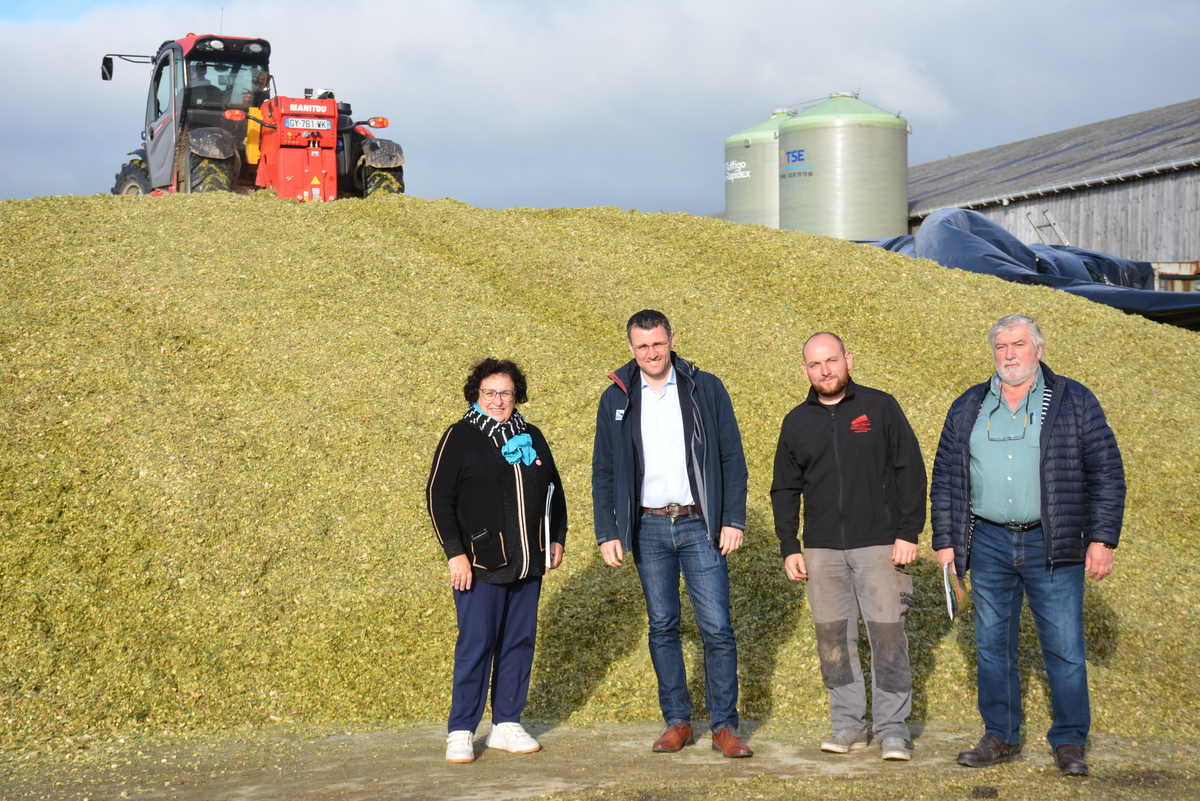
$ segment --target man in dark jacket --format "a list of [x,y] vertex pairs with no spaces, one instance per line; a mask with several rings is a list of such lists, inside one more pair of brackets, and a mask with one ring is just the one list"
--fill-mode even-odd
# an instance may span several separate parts
[[1022,598],[1027,594],[1047,670],[1054,721],[1047,737],[1062,775],[1088,775],[1084,749],[1090,726],[1083,620],[1083,585],[1085,573],[1097,582],[1111,574],[1122,521],[1126,488],[1122,460],[1113,433],[1095,396],[1084,385],[1056,374],[1041,361],[1045,343],[1037,324],[1029,317],[1011,314],[999,320],[988,335],[997,371],[989,381],[969,389],[952,404],[946,419],[934,463],[931,491],[933,540],[940,565],[960,576],[971,570],[978,666],[978,704],[986,731],[977,747],[959,754],[959,763],[979,768],[1020,758],[1022,713],[1017,647]]
[[633,315],[627,325],[627,341],[634,359],[609,376],[614,383],[603,392],[598,409],[592,477],[596,538],[606,565],[620,567],[626,551],[631,551],[645,595],[649,624],[649,648],[658,681],[660,705],[667,728],[651,748],[659,752],[677,751],[695,741],[691,725],[692,701],[687,686],[680,633],[679,577],[683,575],[703,642],[707,702],[713,748],[732,758],[753,755],[738,733],[737,651],[729,610],[729,585],[726,556],[741,547],[745,525],[747,471],[740,436],[729,395],[719,379],[696,368],[673,352],[675,336],[665,315],[645,309]]
[[[803,347],[803,370],[812,385],[806,400],[784,417],[776,453],[771,494],[776,530],[789,579],[807,580],[823,680],[829,694],[833,734],[820,746],[827,752],[846,753],[867,746],[866,692],[858,651],[858,618],[861,609],[871,644],[874,730],[885,760],[911,760],[912,746],[906,719],[911,710],[912,684],[904,622],[907,610],[913,606],[913,583],[906,567],[917,555],[917,538],[925,523],[926,476],[919,443],[899,405],[890,394],[854,384],[850,377],[854,357],[834,333],[817,333]],[[800,498],[804,495],[804,555],[798,539]]]

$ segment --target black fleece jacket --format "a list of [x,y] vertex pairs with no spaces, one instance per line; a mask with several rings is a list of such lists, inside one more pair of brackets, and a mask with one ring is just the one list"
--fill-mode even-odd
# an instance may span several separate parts
[[783,421],[776,453],[771,494],[776,532],[783,557],[802,552],[798,539],[800,498],[804,497],[803,547],[846,550],[877,545],[892,545],[897,538],[916,543],[925,522],[926,474],[918,440],[894,397],[884,392],[857,385],[851,379],[844,398],[835,405],[823,405],[812,388],[805,402],[794,408]]

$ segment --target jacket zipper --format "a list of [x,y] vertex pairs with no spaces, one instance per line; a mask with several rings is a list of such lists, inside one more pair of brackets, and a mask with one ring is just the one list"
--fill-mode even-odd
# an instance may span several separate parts
[[[632,549],[632,531],[638,525],[639,515],[637,506],[634,502],[638,492],[637,485],[636,456],[635,453],[630,466],[633,471],[634,491],[628,498],[628,518],[630,525],[630,536],[629,549]],[[621,422],[627,425],[626,419],[632,406],[632,398],[631,393],[614,373],[609,376],[626,393],[626,403]],[[630,452],[634,452],[633,433],[630,429]],[[621,533],[618,526],[618,541],[621,541]],[[626,547],[626,543],[622,543],[622,548]],[[618,457],[614,455],[614,462]],[[616,490],[614,481],[614,492]]]
[[526,520],[525,501],[522,476],[519,463],[513,465],[516,482],[516,493],[518,505],[519,536],[521,544],[521,550],[523,562],[521,572],[517,579],[524,579],[528,575],[531,559],[530,559]]
[[[1039,436],[1039,485],[1043,484],[1044,469],[1042,463],[1048,451],[1049,438],[1052,434],[1051,427],[1046,424],[1051,419],[1049,413],[1053,408],[1053,419],[1057,419],[1062,398],[1057,398],[1049,380],[1046,380],[1043,389],[1043,403],[1040,412],[1041,416]],[[1042,514],[1044,545],[1048,560],[1052,569],[1054,564],[1052,538],[1047,530],[1050,522],[1047,515]],[[1041,494],[1045,495],[1044,486]]]
[[836,405],[828,407],[834,444],[835,465],[838,478],[838,504],[840,523],[841,548],[845,549],[847,545],[845,527],[844,490],[844,477],[842,473],[840,461],[840,442],[836,422]]
[[[690,375],[683,375],[687,381],[688,401],[692,408],[693,430],[692,442],[685,443],[685,451],[691,452],[699,497],[694,498],[694,503],[700,507],[706,536],[709,540],[713,541],[707,498],[707,479],[704,468],[706,461],[707,435],[698,407],[694,399],[695,381]],[[697,454],[694,449],[697,438],[701,446],[702,452]]]

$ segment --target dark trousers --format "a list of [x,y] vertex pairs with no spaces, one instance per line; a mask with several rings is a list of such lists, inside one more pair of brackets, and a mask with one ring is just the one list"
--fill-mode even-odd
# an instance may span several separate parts
[[456,645],[451,710],[447,731],[475,731],[483,716],[490,684],[493,723],[519,722],[527,697],[534,651],[541,577],[524,579],[508,584],[486,584],[476,580],[469,591],[454,591],[459,633]]

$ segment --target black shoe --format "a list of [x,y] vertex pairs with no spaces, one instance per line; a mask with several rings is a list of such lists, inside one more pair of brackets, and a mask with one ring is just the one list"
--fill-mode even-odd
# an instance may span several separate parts
[[1084,746],[1079,744],[1065,743],[1059,745],[1055,750],[1055,763],[1062,775],[1071,775],[1086,776],[1090,774],[1084,756]]
[[959,753],[957,763],[974,767],[987,767],[1003,762],[1015,761],[1021,759],[1021,744],[1009,745],[1004,743],[995,735],[987,732],[975,748],[970,750]]

